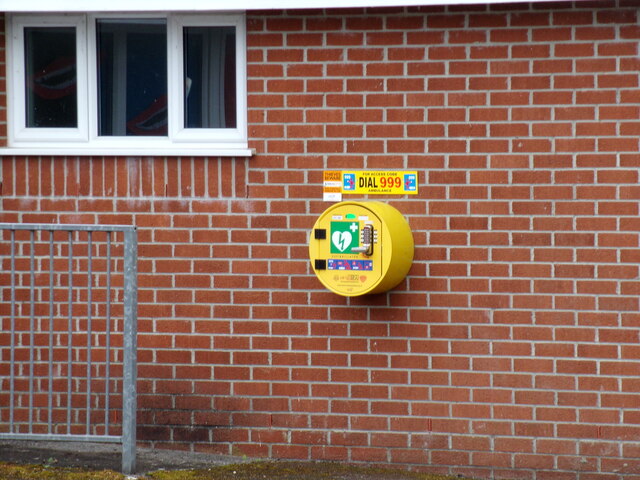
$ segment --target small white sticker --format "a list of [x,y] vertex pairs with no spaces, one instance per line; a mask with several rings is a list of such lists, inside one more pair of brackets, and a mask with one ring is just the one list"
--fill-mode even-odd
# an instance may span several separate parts
[[342,193],[338,192],[323,192],[323,201],[332,202],[341,202],[342,200]]
[[324,181],[323,184],[324,187],[335,187],[339,188],[342,186],[342,182],[338,181]]

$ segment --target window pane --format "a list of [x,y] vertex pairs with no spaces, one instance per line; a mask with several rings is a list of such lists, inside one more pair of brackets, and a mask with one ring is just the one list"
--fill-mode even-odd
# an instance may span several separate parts
[[236,86],[235,27],[184,27],[185,91],[185,128],[236,128]]
[[26,126],[30,128],[76,128],[78,124],[77,115],[77,88],[76,35],[74,27],[28,27],[24,29],[25,47],[26,113]]
[[102,19],[97,22],[97,39],[99,114],[98,136],[166,136],[168,131],[167,102],[167,36],[165,19]]

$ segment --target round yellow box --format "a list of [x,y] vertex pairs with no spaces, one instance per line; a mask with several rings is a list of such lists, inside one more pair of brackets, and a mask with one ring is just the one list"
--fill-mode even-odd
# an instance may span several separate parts
[[405,278],[412,264],[414,252],[414,243],[411,230],[406,220],[398,210],[386,203],[375,201],[353,202],[348,201],[335,204],[323,212],[314,225],[309,243],[309,253],[312,266],[317,277],[325,287],[337,294],[344,296],[356,296],[386,292],[396,286]]

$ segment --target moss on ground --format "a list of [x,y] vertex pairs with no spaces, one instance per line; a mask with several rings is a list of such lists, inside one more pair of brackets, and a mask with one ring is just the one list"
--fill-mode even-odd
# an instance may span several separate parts
[[219,466],[204,470],[164,471],[159,471],[148,474],[149,478],[155,480],[268,480],[347,480],[446,480],[454,478],[388,469],[352,466],[338,463],[322,462],[281,462],[263,461],[231,465]]
[[[161,470],[133,477],[142,480],[451,480],[456,478],[397,470],[352,466],[337,463],[323,462],[293,462],[262,461],[247,463],[217,466],[206,469],[188,470]],[[0,462],[0,480],[126,480],[126,476],[109,470],[93,471],[84,469],[55,467],[47,465],[18,465]]]
[[0,480],[121,480],[125,478],[122,474],[107,470],[103,471],[94,471],[76,468],[69,468],[55,467],[47,465],[19,465],[0,462]]

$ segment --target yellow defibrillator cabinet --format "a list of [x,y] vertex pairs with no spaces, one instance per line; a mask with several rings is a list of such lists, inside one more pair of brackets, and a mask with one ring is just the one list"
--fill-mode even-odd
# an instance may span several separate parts
[[352,202],[347,201],[335,204],[326,210],[317,220],[312,230],[309,245],[310,260],[315,274],[324,286],[335,293],[344,296],[355,296],[385,292],[396,286],[405,278],[412,264],[414,251],[414,243],[410,227],[401,213],[390,205],[376,201]]

